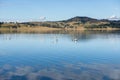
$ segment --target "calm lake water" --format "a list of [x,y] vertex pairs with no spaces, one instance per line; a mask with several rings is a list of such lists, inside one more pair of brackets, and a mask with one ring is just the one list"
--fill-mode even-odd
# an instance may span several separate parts
[[100,32],[86,31],[85,32],[81,32],[69,33],[69,34],[66,32],[60,33],[54,32],[56,33],[1,33],[0,36],[0,80],[120,80],[120,31],[110,32]]

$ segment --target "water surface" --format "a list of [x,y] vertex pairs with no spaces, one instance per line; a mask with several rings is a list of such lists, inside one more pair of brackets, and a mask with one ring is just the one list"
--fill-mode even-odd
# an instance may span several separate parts
[[76,33],[78,32],[72,33],[66,33],[68,32],[60,33],[31,33],[1,33],[0,36],[0,80],[120,80],[120,33],[119,31],[115,32],[95,32],[91,31],[89,32],[85,31],[87,32],[82,32]]

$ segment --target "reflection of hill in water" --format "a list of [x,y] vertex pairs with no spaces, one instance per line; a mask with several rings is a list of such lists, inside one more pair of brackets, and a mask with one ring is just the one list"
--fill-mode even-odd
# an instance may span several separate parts
[[72,40],[73,41],[77,42],[80,41],[84,41],[92,39],[94,37],[90,34],[71,34]]
[[81,41],[85,41],[97,38],[102,38],[102,39],[114,37],[115,39],[117,36],[117,39],[119,35],[120,37],[120,31],[114,31],[116,32],[112,31],[110,32],[104,31],[86,31],[82,32],[77,32],[69,33],[70,36],[72,40],[73,41],[77,42]]
[[120,37],[120,31],[52,31],[43,33],[39,32],[25,32],[23,33],[15,31],[11,31],[13,32],[0,32],[1,36],[0,34],[0,39],[7,40],[15,39],[20,38],[26,38],[31,39],[29,38],[35,39],[39,39],[37,38],[41,39],[39,38],[44,39],[42,38],[46,39],[50,38],[49,36],[51,36],[51,40],[52,39],[53,39],[57,42],[59,41],[59,37],[62,37],[60,38],[64,37],[63,40],[66,36],[66,38],[70,38],[72,42],[73,41],[76,42],[83,41],[87,41],[92,39],[101,38],[103,39],[108,38],[114,37],[114,38],[118,37],[116,38]]

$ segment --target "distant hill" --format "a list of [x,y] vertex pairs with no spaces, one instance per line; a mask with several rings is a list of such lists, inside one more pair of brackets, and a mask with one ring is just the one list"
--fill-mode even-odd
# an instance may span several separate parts
[[8,23],[0,22],[0,28],[13,28],[28,27],[42,27],[57,28],[72,28],[76,29],[80,28],[84,28],[89,29],[87,28],[91,29],[96,28],[102,28],[100,29],[105,28],[120,28],[120,20],[114,20],[102,19],[100,20],[88,17],[83,17],[77,16],[66,20],[58,21],[52,21],[38,22],[30,22],[16,23],[12,23],[14,22],[10,23],[12,22]]
[[76,17],[66,20],[62,21],[65,22],[80,22],[84,23],[89,22],[98,22],[99,20],[92,18],[88,17],[84,17],[76,16]]

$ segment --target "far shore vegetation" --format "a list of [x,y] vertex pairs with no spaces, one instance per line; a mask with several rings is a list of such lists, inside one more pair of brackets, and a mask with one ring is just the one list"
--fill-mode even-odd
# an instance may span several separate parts
[[114,21],[108,20],[104,20],[106,19],[99,20],[87,17],[75,17],[67,20],[59,21],[53,21],[37,22],[20,22],[22,23],[18,22],[0,22],[0,31],[9,30],[11,30],[24,31],[22,32],[27,31],[44,31],[42,32],[47,31],[62,30],[120,30],[120,20],[117,21],[113,20]]

